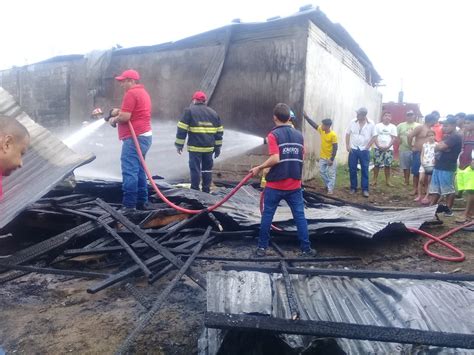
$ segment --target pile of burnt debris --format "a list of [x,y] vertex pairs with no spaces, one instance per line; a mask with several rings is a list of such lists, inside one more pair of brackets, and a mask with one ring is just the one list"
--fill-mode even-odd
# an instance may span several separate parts
[[[97,283],[88,288],[87,292],[92,294],[118,284],[124,284],[126,288],[147,311],[118,352],[126,352],[135,338],[161,307],[177,282],[185,275],[199,286],[202,290],[206,291],[206,278],[191,268],[192,263],[199,260],[212,260],[226,262],[246,261],[264,263],[281,263],[282,267],[289,261],[309,263],[336,260],[352,260],[359,259],[354,257],[308,258],[303,259],[279,257],[258,258],[242,258],[222,257],[205,255],[203,251],[222,241],[236,238],[253,240],[259,229],[235,229],[235,223],[228,224],[224,215],[218,212],[212,213],[205,209],[194,215],[179,213],[162,202],[149,203],[149,210],[126,214],[121,214],[118,203],[107,203],[102,197],[116,202],[117,186],[111,182],[103,185],[95,184],[94,198],[86,194],[63,195],[44,198],[31,205],[19,216],[20,224],[26,223],[37,226],[38,230],[47,229],[49,233],[55,229],[64,230],[58,234],[18,251],[7,257],[0,259],[0,285],[30,273],[53,274],[97,279]],[[179,271],[158,297],[154,297],[152,303],[133,283],[146,277],[150,286],[173,270]],[[100,268],[104,271],[98,272],[96,264],[92,271],[86,257],[84,263],[76,262],[82,257],[91,255],[104,255]],[[189,208],[198,208],[203,206],[182,204],[177,197],[174,202]]]
[[[0,259],[0,284],[30,273],[54,274],[97,279],[87,290],[91,294],[122,283],[145,311],[116,353],[128,353],[137,337],[150,322],[163,305],[175,286],[185,275],[204,291],[208,289],[208,281],[205,276],[192,269],[193,263],[212,260],[224,263],[223,270],[252,270],[270,274],[279,273],[283,279],[289,322],[301,320],[301,297],[293,287],[295,274],[338,276],[337,270],[327,271],[313,267],[318,263],[332,261],[354,261],[360,258],[348,256],[300,258],[288,257],[278,244],[278,238],[295,238],[296,231],[274,231],[272,246],[277,256],[261,258],[251,257],[231,257],[210,255],[205,250],[210,251],[216,244],[226,240],[235,239],[247,240],[252,244],[258,233],[258,225],[250,223],[237,223],[238,218],[229,217],[229,210],[209,212],[201,199],[194,197],[183,198],[179,193],[170,193],[170,199],[181,206],[203,210],[193,215],[179,213],[160,200],[154,199],[149,210],[126,214],[121,214],[117,200],[117,186],[106,185],[102,186],[95,185],[96,191],[92,194],[79,193],[45,197],[28,207],[21,217],[29,216],[29,221],[58,228],[59,233],[18,251],[7,257]],[[169,273],[174,273],[173,279],[150,300],[134,283],[145,280],[152,285]],[[207,324],[210,328],[232,329],[232,319],[224,322],[214,313],[207,313]],[[323,208],[326,201],[316,194],[306,191],[305,197],[308,208]],[[90,269],[87,262],[80,263],[91,255],[102,255],[101,269]],[[310,334],[306,330],[299,332],[299,328],[290,332],[291,325],[279,324],[278,331],[285,333]],[[390,328],[383,336],[373,339],[385,341],[395,341],[400,338],[391,335],[396,328]],[[242,329],[258,328],[259,321],[247,318],[245,327],[240,323]],[[467,347],[466,336],[459,336],[451,345]],[[366,272],[363,277],[386,277],[388,273]],[[330,212],[327,225],[339,225]],[[340,276],[351,276],[350,271],[346,270]],[[240,200],[240,207],[245,211],[245,204]],[[207,348],[200,353],[214,353]],[[365,339],[358,330],[358,339]],[[332,201],[337,205],[342,205],[342,201]],[[472,336],[468,336],[470,343],[473,347]],[[340,225],[349,220],[345,216]],[[431,279],[422,274],[419,278]],[[298,323],[302,330],[306,325]],[[327,335],[339,334],[330,331]],[[355,209],[362,206],[348,206]],[[271,330],[268,325],[262,329]],[[419,336],[413,341],[425,338]],[[73,259],[80,262],[69,263]],[[470,281],[461,277],[460,281]],[[407,336],[405,342],[413,338]],[[207,309],[214,312],[218,309]],[[450,281],[457,277],[451,276]],[[249,195],[249,189],[244,195]],[[384,211],[370,211],[380,213]]]

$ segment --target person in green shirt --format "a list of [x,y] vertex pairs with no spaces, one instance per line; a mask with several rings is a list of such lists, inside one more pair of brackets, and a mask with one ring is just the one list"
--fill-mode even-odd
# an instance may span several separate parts
[[400,142],[399,147],[399,154],[400,166],[403,170],[404,174],[405,185],[409,185],[410,173],[410,168],[412,165],[412,149],[407,140],[408,135],[420,124],[416,122],[416,118],[415,114],[412,110],[408,110],[406,114],[406,122],[400,123],[397,127],[397,134]]

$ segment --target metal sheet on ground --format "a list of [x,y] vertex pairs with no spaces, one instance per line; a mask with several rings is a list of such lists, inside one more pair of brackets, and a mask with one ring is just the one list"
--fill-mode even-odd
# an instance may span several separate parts
[[[350,206],[336,206],[328,204],[320,204],[316,207],[306,206],[305,213],[309,230],[327,234],[341,233],[371,238],[377,235],[395,230],[400,231],[406,231],[405,227],[414,228],[420,228],[422,224],[434,218],[437,206],[411,208],[400,211],[371,211],[361,208]],[[259,208],[260,192],[251,186],[244,186],[227,202],[215,211],[225,213],[243,228],[259,225],[261,216]],[[183,201],[206,207],[213,205],[222,199],[231,189],[221,188],[213,193],[209,194],[194,190],[182,189],[172,189],[165,192],[166,197],[178,198]],[[295,231],[296,227],[291,223],[285,223],[292,220],[291,210],[283,200],[275,214],[273,221],[286,231]]]
[[29,131],[31,139],[30,146],[23,159],[23,167],[13,172],[11,176],[5,177],[3,181],[4,196],[0,203],[0,228],[4,227],[12,220],[28,205],[39,199],[76,168],[95,159],[92,153],[80,155],[71,150],[47,130],[33,121],[20,107],[9,93],[0,87],[0,114],[14,118],[24,125]]
[[[429,280],[393,279],[384,278],[368,279],[342,277],[291,275],[292,283],[302,309],[301,320],[325,321],[404,328],[453,333],[474,334],[474,282],[450,282]],[[288,305],[284,281],[281,274],[267,274],[255,272],[208,272],[207,312],[242,314],[259,314],[282,318],[290,319],[291,313]],[[345,339],[339,338],[336,343],[346,354],[386,353],[413,353],[418,349],[416,345]],[[223,338],[220,330],[207,329],[200,341],[200,354],[215,354],[219,349]],[[293,348],[306,348],[316,339],[297,335],[286,335],[282,338]],[[464,349],[431,348],[430,350],[445,353],[470,353]]]

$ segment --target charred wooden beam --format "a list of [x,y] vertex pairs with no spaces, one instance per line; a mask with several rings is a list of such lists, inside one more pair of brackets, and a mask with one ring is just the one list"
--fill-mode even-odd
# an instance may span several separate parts
[[0,267],[5,269],[21,271],[28,273],[35,272],[33,273],[62,275],[71,276],[90,278],[106,278],[110,276],[109,274],[100,273],[94,272],[89,272],[74,270],[59,269],[53,268],[48,268],[31,266],[17,265],[13,265],[2,263],[0,263]]
[[203,235],[199,243],[195,248],[193,253],[184,264],[174,278],[157,298],[153,304],[150,310],[140,321],[137,325],[135,329],[131,332],[124,342],[119,348],[115,354],[128,354],[128,350],[135,340],[137,336],[149,323],[157,312],[158,312],[166,298],[171,292],[177,283],[184,275],[191,265],[195,258],[201,250],[210,234],[211,228],[212,227],[208,227],[206,231]]
[[221,261],[224,262],[238,262],[267,263],[271,262],[272,263],[279,262],[283,261],[291,263],[302,263],[321,262],[344,261],[350,261],[361,260],[360,257],[351,256],[329,257],[305,257],[307,258],[299,257],[269,257],[253,258],[231,257],[226,257],[207,255],[199,255],[195,258],[198,260]]
[[208,215],[210,219],[214,224],[221,233],[223,230],[223,228],[220,222],[212,212],[211,211]]
[[[411,273],[391,271],[358,270],[325,269],[313,268],[289,267],[287,271],[291,274],[297,274],[313,276],[344,276],[356,278],[376,278],[405,279],[431,280],[452,281],[474,281],[474,274],[452,274],[430,273]],[[280,268],[261,266],[230,265],[223,265],[222,270],[252,271],[268,273],[281,273]]]
[[[93,286],[87,289],[87,292],[93,294],[98,292],[106,288],[124,280],[129,277],[134,275],[140,271],[139,267],[136,264],[130,267],[115,274]],[[166,265],[170,262],[161,255],[157,255],[144,261],[145,264],[149,267],[153,267],[161,263],[161,267]],[[183,244],[181,247],[186,248],[191,246],[195,244],[195,241],[191,241]]]
[[474,348],[474,334],[452,333],[405,328],[391,327],[338,322],[303,320],[290,320],[265,316],[217,313],[206,312],[204,323],[206,327],[211,328],[230,330],[252,331],[256,330],[279,334],[293,334],[323,337],[343,338],[376,341],[413,344],[422,344],[442,347],[472,349]]
[[[112,246],[110,247],[102,247],[90,249],[69,249],[64,251],[63,254],[66,256],[78,256],[85,255],[104,254],[108,254],[120,252],[124,252],[124,248],[121,246]],[[192,253],[192,250],[187,249],[179,247],[174,248],[169,248],[168,250],[173,253],[190,254]],[[143,251],[151,248],[146,244],[142,243],[138,245],[132,245],[133,249]]]
[[[63,247],[79,238],[83,237],[91,232],[101,228],[101,225],[95,221],[91,221],[82,224],[69,230],[59,234],[44,241],[22,250],[3,260],[3,262],[10,265],[18,265],[34,259],[40,256],[48,253],[58,248]],[[110,223],[114,220],[108,214],[100,219],[105,223]]]
[[186,227],[199,220],[202,216],[206,214],[204,210],[202,213],[196,214],[189,218],[181,221],[172,227],[166,230],[168,232],[167,233],[159,238],[158,237],[158,242],[160,243],[168,240]]
[[[284,281],[287,298],[288,304],[290,311],[292,320],[300,319],[301,310],[297,300],[296,294],[293,287],[290,276],[288,272],[288,266],[289,266],[288,262],[284,260],[280,260],[280,266]],[[279,245],[272,240],[271,245],[282,258],[284,258],[285,254],[283,250],[278,246]]]
[[85,217],[95,221],[101,225],[122,247],[128,254],[132,259],[140,268],[147,277],[151,277],[152,273],[126,241],[112,228],[108,224],[103,222],[102,219],[98,218],[95,216],[84,212],[72,210],[67,208],[61,208],[61,210],[67,212]]
[[288,267],[286,261],[281,261],[280,266],[284,281],[287,298],[292,320],[296,320],[300,318],[300,308],[297,299],[296,294],[292,285],[290,276],[288,272]]
[[[97,199],[96,202],[99,206],[109,213],[112,216],[119,221],[128,229],[133,232],[137,237],[141,239],[146,243],[152,248],[158,252],[178,268],[182,268],[185,264],[180,260],[166,248],[152,238],[141,230],[138,226],[133,223],[124,216],[115,210],[109,205],[100,199]],[[187,276],[195,282],[204,289],[206,289],[206,280],[200,275],[196,273],[191,269],[186,269]],[[198,214],[187,220],[188,222],[205,214],[206,212]]]

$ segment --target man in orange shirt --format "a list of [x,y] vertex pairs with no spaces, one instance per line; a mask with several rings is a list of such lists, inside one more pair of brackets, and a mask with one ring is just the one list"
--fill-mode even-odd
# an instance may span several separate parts
[[441,142],[443,138],[443,129],[442,131],[443,126],[439,121],[440,117],[440,113],[439,112],[435,110],[436,111],[432,111],[431,115],[435,118],[436,122],[435,123],[432,127],[432,129],[435,133],[435,141],[437,142]]

